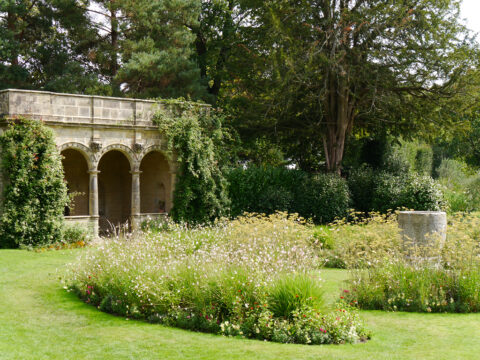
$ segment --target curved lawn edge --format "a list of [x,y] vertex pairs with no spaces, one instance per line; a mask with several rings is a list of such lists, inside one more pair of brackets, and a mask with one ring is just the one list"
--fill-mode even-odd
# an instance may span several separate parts
[[[63,274],[66,264],[73,261],[84,249],[39,253],[15,250],[0,250],[0,339],[0,351],[3,359],[129,359],[133,358],[150,359],[216,359],[220,358],[239,359],[456,359],[476,359],[480,345],[471,339],[480,336],[480,315],[389,313],[377,311],[361,311],[362,316],[376,335],[374,339],[364,344],[337,346],[333,345],[311,346],[280,344],[222,337],[133,321],[103,313],[79,300],[75,295],[64,291],[60,286],[58,276]],[[337,294],[342,282],[349,275],[343,270],[324,270],[325,286],[329,295]]]

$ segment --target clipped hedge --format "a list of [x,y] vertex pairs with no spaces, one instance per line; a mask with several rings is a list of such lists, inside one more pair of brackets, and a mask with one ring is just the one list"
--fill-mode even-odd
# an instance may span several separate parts
[[367,166],[365,166],[351,172],[348,179],[348,185],[351,192],[353,206],[356,210],[364,212],[378,211],[384,213],[389,210],[393,210],[401,208],[407,208],[421,211],[425,211],[429,210],[434,211],[441,210],[444,206],[444,196],[438,183],[429,176],[422,176],[415,173],[411,173],[397,174],[384,171],[375,171]]
[[285,211],[291,213],[297,213],[304,218],[311,219],[316,223],[327,223],[339,218],[346,216],[350,205],[350,196],[346,181],[337,175],[331,174],[321,174],[311,175],[302,171],[276,167],[262,167],[252,166],[246,169],[237,168],[230,171],[227,175],[229,183],[229,193],[231,201],[231,215],[235,217],[245,212],[253,212],[269,214],[279,211]]

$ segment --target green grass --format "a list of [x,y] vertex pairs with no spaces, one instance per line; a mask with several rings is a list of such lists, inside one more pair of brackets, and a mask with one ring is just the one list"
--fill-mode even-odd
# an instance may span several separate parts
[[[58,278],[66,263],[72,261],[81,250],[38,253],[19,251],[1,250],[0,255],[0,359],[317,359],[475,359],[480,351],[480,315],[391,313],[377,311],[361,312],[362,317],[373,332],[374,338],[366,344],[317,346],[287,345],[248,340],[226,338],[214,335],[195,333],[126,319],[102,313],[95,308],[84,304],[71,293],[66,293],[61,287]],[[335,298],[342,281],[349,275],[344,270],[324,270],[325,287],[330,303]]]

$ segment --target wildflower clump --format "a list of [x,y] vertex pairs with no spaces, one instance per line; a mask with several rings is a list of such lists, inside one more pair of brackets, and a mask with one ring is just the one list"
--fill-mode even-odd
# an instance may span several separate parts
[[342,305],[343,312],[327,313],[322,304],[321,282],[316,271],[322,262],[312,243],[311,232],[301,219],[283,214],[275,214],[267,217],[260,215],[245,215],[233,221],[221,221],[213,226],[188,229],[180,225],[170,225],[166,231],[146,234],[126,240],[120,238],[108,240],[81,256],[77,263],[72,264],[65,282],[68,288],[75,291],[81,298],[104,311],[191,330],[288,343],[314,344],[355,342],[368,337],[354,309]]
[[[377,309],[391,311],[433,312],[454,312],[459,313],[480,312],[480,230],[480,217],[474,214],[470,215],[461,214],[450,217],[447,237],[443,246],[432,245],[423,247],[415,246],[398,246],[400,236],[397,231],[389,235],[385,233],[385,237],[396,235],[397,241],[383,244],[389,249],[384,253],[390,255],[378,258],[367,268],[358,267],[352,269],[348,290],[342,294],[346,301],[363,309]],[[382,247],[366,248],[365,257],[372,258],[381,252]],[[362,236],[366,236],[369,232],[365,229]],[[384,225],[382,229],[388,229],[388,225]],[[356,237],[361,237],[361,233],[357,233]]]

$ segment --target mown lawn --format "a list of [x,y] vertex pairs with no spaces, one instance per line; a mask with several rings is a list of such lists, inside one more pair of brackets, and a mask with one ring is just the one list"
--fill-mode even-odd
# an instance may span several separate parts
[[[196,333],[125,319],[102,313],[95,308],[87,305],[62,289],[58,278],[66,263],[72,261],[81,250],[38,253],[23,251],[1,250],[0,255],[0,359],[476,359],[480,353],[480,315],[385,313],[377,311],[360,313],[375,336],[366,344],[316,346],[286,345],[247,340],[227,338],[213,335]],[[324,270],[325,286],[330,300],[336,295],[348,272],[341,270]]]

